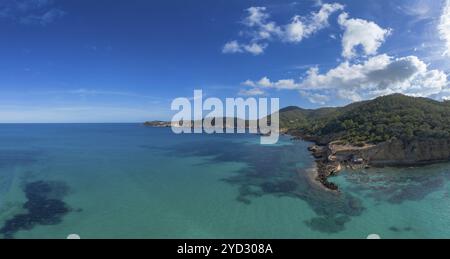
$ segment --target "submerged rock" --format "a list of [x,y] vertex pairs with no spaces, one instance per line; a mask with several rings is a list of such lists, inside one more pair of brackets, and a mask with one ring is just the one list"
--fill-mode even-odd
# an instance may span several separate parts
[[292,181],[282,181],[273,183],[271,182],[267,182],[262,184],[262,189],[264,193],[286,193],[295,191],[298,186],[297,183],[296,183]]
[[342,231],[345,230],[345,224],[351,220],[350,217],[346,216],[333,216],[329,217],[317,217],[305,222],[307,226],[311,228],[313,230],[326,233],[337,233]]
[[27,200],[22,207],[28,212],[15,215],[14,217],[6,221],[0,230],[0,234],[3,234],[5,238],[13,238],[15,233],[21,230],[29,230],[38,225],[54,225],[59,224],[62,220],[63,216],[72,211],[62,199],[68,193],[68,188],[64,183],[56,182],[50,182],[38,181],[36,182],[30,183],[25,186],[24,190]]

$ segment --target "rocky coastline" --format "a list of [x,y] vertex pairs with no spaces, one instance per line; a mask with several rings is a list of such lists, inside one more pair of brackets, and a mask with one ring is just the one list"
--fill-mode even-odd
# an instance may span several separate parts
[[144,126],[152,127],[165,128],[173,126],[171,122],[163,121],[146,121],[148,122],[144,122]]
[[370,144],[358,145],[353,145],[339,141],[332,141],[324,145],[324,139],[319,140],[314,137],[301,135],[296,134],[293,138],[315,142],[308,149],[316,160],[316,166],[313,174],[314,180],[327,190],[339,193],[339,187],[335,184],[329,181],[329,178],[335,176],[345,169],[357,170],[372,167],[381,167],[392,166],[407,167],[419,166],[450,161],[450,139],[417,139],[408,141],[395,139],[374,145]]
[[[308,149],[315,159],[316,166],[311,171],[313,180],[326,190],[339,193],[339,187],[335,184],[329,181],[329,178],[338,175],[342,170],[347,169],[354,170],[375,167],[398,166],[402,167],[406,166],[410,167],[450,161],[450,139],[444,138],[430,138],[403,140],[396,139],[376,144],[351,144],[343,141],[335,140],[337,136],[330,136],[320,137],[304,134],[298,131],[291,131],[287,129],[281,129],[280,133],[292,136],[293,140],[302,140],[314,143]],[[152,122],[146,122],[144,125],[152,127],[171,127],[173,123],[160,121],[154,121]]]

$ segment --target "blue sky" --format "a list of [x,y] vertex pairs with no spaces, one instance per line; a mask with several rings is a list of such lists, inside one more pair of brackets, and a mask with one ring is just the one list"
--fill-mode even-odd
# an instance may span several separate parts
[[402,0],[328,1],[306,0],[291,1],[197,0],[188,1],[182,0],[147,1],[143,0],[0,0],[0,30],[3,36],[0,45],[0,122],[136,122],[155,119],[171,119],[170,103],[174,98],[193,96],[193,89],[202,89],[206,97],[244,97],[257,96],[280,97],[281,106],[294,105],[309,108],[341,105],[396,92],[442,100],[450,97],[449,83],[450,63],[450,0]]

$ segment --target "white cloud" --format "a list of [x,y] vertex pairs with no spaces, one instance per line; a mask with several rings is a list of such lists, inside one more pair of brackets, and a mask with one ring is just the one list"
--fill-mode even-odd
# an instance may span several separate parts
[[343,62],[336,67],[322,74],[319,72],[319,68],[315,67],[310,69],[303,80],[285,79],[272,82],[267,76],[256,82],[249,80],[243,83],[252,87],[292,90],[299,90],[301,94],[312,102],[321,104],[326,102],[326,96],[316,92],[324,91],[340,99],[356,101],[394,93],[401,93],[413,96],[428,97],[436,95],[448,90],[449,84],[446,74],[442,71],[429,69],[425,63],[415,56],[396,58],[384,54],[372,57],[361,63],[352,64],[348,61]]
[[301,96],[302,96],[308,99],[311,103],[316,104],[325,105],[330,99],[330,97],[329,96],[316,93],[312,93],[305,91],[300,91]]
[[321,8],[317,13],[313,13],[312,16],[311,21],[306,31],[307,34],[311,34],[315,32],[328,26],[329,25],[328,20],[331,15],[336,12],[344,10],[344,6],[338,3],[333,3],[331,4],[323,4]]
[[273,84],[270,80],[269,78],[265,77],[263,77],[257,84],[262,87],[263,87],[267,88],[272,86]]
[[256,87],[256,85],[253,81],[249,80],[246,80],[246,81],[242,83],[242,85],[252,87]]
[[296,89],[298,86],[295,81],[296,80],[290,79],[283,79],[274,83],[274,87],[277,89],[282,89],[289,90]]
[[241,83],[241,85],[249,87],[249,89],[241,89],[238,94],[238,95],[245,96],[259,96],[264,95],[267,93],[261,88],[266,88],[270,86],[271,82],[268,78],[263,78],[258,82],[254,82],[250,80],[244,81],[246,82]]
[[227,43],[226,43],[223,48],[222,52],[225,53],[238,53],[243,52],[242,48],[238,42],[236,41],[231,41]]
[[254,55],[259,55],[263,53],[265,48],[266,48],[266,45],[262,44],[254,43],[251,44],[242,46],[245,51],[250,53]]
[[266,92],[262,89],[268,89],[289,90],[293,90],[298,89],[299,85],[292,79],[285,79],[274,82],[273,82],[267,77],[263,77],[258,81],[246,80],[246,81],[242,83],[242,85],[250,87],[250,89],[248,90],[241,90],[238,95],[253,95],[253,96],[266,94],[264,93]]
[[242,96],[257,96],[264,95],[265,93],[264,91],[259,88],[252,88],[250,89],[242,89],[238,94]]
[[264,77],[260,79],[260,80],[256,82],[251,80],[247,80],[241,84],[243,85],[260,88],[270,88],[282,90],[294,90],[299,88],[299,84],[294,81],[296,80],[292,79],[284,79],[273,82],[267,77]]
[[305,26],[301,20],[300,16],[295,16],[290,24],[286,25],[283,37],[283,40],[290,42],[300,42],[302,41],[304,36],[305,36]]
[[227,43],[226,43],[222,50],[222,52],[227,54],[232,53],[241,53],[246,52],[250,53],[254,55],[259,55],[263,53],[266,47],[267,46],[263,44],[253,43],[247,45],[245,44],[241,44],[236,41],[231,41]]
[[[348,14],[344,12],[338,17],[338,23],[344,31],[342,38],[342,56],[346,59],[334,68],[322,73],[318,67],[311,67],[301,79],[282,79],[274,82],[267,76],[255,81],[249,79],[241,84],[250,87],[249,92],[263,92],[270,89],[283,90],[293,90],[297,91],[311,102],[323,105],[330,101],[332,96],[337,99],[352,101],[358,101],[395,93],[401,93],[413,96],[443,99],[450,97],[450,85],[446,73],[436,69],[430,69],[428,65],[416,56],[394,57],[384,54],[378,55],[378,50],[392,31],[388,28],[383,28],[374,22],[361,19],[350,18]],[[308,37],[317,31],[327,26],[329,17],[332,13],[344,9],[341,4],[322,4],[319,12],[313,13],[307,19],[296,15],[288,25],[279,26],[272,22],[268,22],[269,16],[262,13],[254,14],[251,20],[254,25],[258,24],[259,32],[252,40],[257,41],[263,39],[278,39],[285,42],[297,43]],[[438,28],[441,37],[447,44],[447,50],[446,54],[450,56],[450,0],[446,0]],[[257,10],[264,13],[266,8]]]
[[374,22],[358,19],[349,18],[347,13],[342,13],[339,17],[338,22],[344,30],[344,34],[342,40],[342,45],[343,49],[342,56],[348,59],[355,57],[357,55],[356,51],[356,47],[361,46],[365,55],[375,55],[382,44],[385,41],[386,37],[390,35],[391,31],[390,29],[384,29],[379,26]]
[[246,26],[245,34],[249,39],[249,43],[242,44],[235,40],[229,42],[224,45],[222,52],[225,53],[242,53],[247,52],[256,55],[262,54],[268,45],[268,41],[278,40],[283,42],[298,43],[304,39],[309,37],[318,31],[328,26],[329,25],[328,20],[331,15],[336,12],[344,9],[343,5],[336,3],[331,4],[323,4],[318,12],[313,12],[307,17],[303,17],[298,15],[294,16],[288,24],[283,25],[279,25],[275,22],[269,20],[270,16],[267,12],[267,7],[251,7],[247,9],[247,16],[242,23]]
[[345,62],[323,74],[319,74],[318,69],[312,69],[308,72],[308,76],[301,84],[301,88],[312,89],[336,89],[341,98],[345,99],[356,100],[366,98],[372,98],[377,96],[395,93],[402,93],[414,96],[418,96],[427,97],[439,93],[448,86],[447,76],[444,72],[436,70],[430,70],[426,64],[418,58],[413,56],[394,58],[384,54],[373,57],[361,64],[352,64]]
[[248,26],[250,27],[257,26],[264,24],[265,22],[269,17],[269,16],[266,12],[266,7],[251,7],[247,9],[248,15],[244,20],[244,23]]
[[446,49],[444,53],[444,55],[449,56],[450,58],[450,0],[446,0],[443,8],[442,13],[440,20],[440,22],[438,28],[441,39],[445,41],[446,43]]
[[305,18],[297,15],[292,18],[291,23],[285,25],[280,35],[283,41],[291,42],[296,43],[301,42],[305,38],[309,37],[320,30],[326,28],[329,24],[328,20],[331,15],[336,12],[344,9],[343,5],[337,3],[327,4],[329,3],[321,5],[320,11],[311,13],[310,17]]
[[347,100],[354,102],[362,101],[363,99],[360,94],[354,91],[343,89],[338,89],[336,92],[336,97],[337,95],[338,99]]
[[435,96],[435,99],[446,101],[450,101],[450,86],[448,87],[439,94],[440,95]]

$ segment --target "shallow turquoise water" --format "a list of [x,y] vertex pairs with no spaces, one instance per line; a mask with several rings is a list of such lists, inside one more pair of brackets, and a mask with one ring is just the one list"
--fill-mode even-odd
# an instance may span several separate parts
[[391,169],[373,169],[355,172],[346,172],[332,180],[342,187],[342,194],[338,196],[321,190],[310,184],[307,170],[313,163],[305,142],[292,142],[286,136],[276,146],[261,146],[257,135],[173,135],[169,129],[147,128],[137,124],[62,124],[58,125],[0,125],[0,236],[11,238],[65,238],[68,234],[76,233],[85,238],[364,238],[373,232],[387,238],[431,238],[450,237],[450,197],[450,163],[417,168]]

